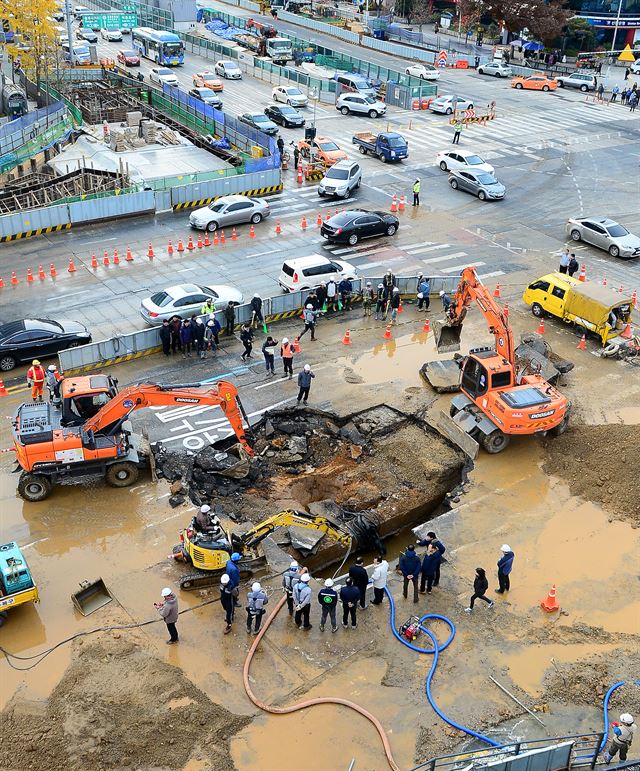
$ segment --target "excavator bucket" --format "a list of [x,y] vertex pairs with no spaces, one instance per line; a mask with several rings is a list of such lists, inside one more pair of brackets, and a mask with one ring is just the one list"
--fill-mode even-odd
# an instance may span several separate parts
[[441,321],[437,320],[433,322],[433,329],[438,353],[456,352],[460,350],[460,343],[462,324],[452,325],[446,321]]
[[[218,451],[211,461],[209,470],[218,475],[231,478],[238,479],[244,478],[248,475],[250,468],[250,460],[249,456],[241,444],[236,442],[231,444],[226,440],[219,440],[212,445],[214,449]],[[230,439],[235,439],[235,437],[230,437]]]
[[103,580],[99,578],[92,582],[84,581],[80,583],[80,589],[70,596],[72,601],[77,610],[85,616],[90,614],[112,601],[112,597]]

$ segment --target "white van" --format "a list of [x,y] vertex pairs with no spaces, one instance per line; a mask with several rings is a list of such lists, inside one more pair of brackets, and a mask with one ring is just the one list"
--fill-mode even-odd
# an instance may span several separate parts
[[347,262],[336,259],[331,260],[320,255],[310,255],[310,256],[294,259],[286,260],[283,264],[278,281],[285,292],[304,291],[319,286],[321,282],[328,282],[331,278],[338,284],[344,277],[354,281],[359,278],[357,271],[354,266]]

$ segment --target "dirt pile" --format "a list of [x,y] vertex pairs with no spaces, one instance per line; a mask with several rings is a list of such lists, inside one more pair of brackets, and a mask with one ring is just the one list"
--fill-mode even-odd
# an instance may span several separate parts
[[228,739],[249,722],[249,718],[234,715],[212,702],[186,678],[182,671],[163,662],[134,643],[105,635],[99,641],[76,646],[76,656],[47,702],[25,702],[16,697],[7,705],[0,718],[3,739],[0,745],[0,767],[9,771],[22,771],[27,768],[42,771],[101,769],[131,770],[145,768],[181,769],[190,761],[200,760],[217,768],[234,768],[228,750]]
[[640,505],[638,495],[638,481],[640,477],[640,433],[637,426],[612,424],[599,426],[571,425],[566,433],[545,443],[547,457],[544,467],[547,472],[565,479],[569,484],[572,492],[587,500],[600,504],[617,519],[629,521],[636,526],[640,526]]

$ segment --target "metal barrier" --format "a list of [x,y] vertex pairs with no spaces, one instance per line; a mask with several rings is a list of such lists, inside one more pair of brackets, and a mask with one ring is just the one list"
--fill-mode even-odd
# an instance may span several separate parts
[[[121,335],[101,341],[63,351],[58,354],[60,371],[67,375],[90,371],[98,367],[108,366],[159,352],[161,349],[158,326],[129,334]],[[271,323],[299,315],[304,301],[309,293],[309,289],[280,295],[263,299],[263,314],[266,321]],[[440,290],[451,292],[455,291],[459,280],[457,276],[434,276],[429,278],[431,295],[437,295]],[[416,297],[417,275],[408,277],[397,277],[396,284],[404,296]],[[250,304],[246,303],[235,308],[236,325],[252,320],[252,312]],[[383,280],[382,276],[368,276],[353,282],[354,293],[359,292],[364,282],[369,281],[375,286]],[[219,311],[215,314],[222,327],[226,326],[223,313]],[[200,316],[204,321],[208,316]]]
[[280,169],[274,169],[263,172],[255,172],[236,176],[226,177],[220,179],[184,185],[171,188],[171,201],[173,207],[193,202],[216,198],[221,196],[252,191],[265,191],[269,188],[278,187],[281,183],[281,176]]
[[282,20],[317,32],[321,32],[343,40],[347,42],[358,44],[360,40],[359,34],[330,24],[296,14],[285,11],[278,11],[278,18]]
[[361,44],[369,48],[393,55],[400,56],[409,59],[422,61],[430,63],[434,63],[436,54],[432,51],[427,50],[423,48],[411,47],[385,40],[380,40],[375,38],[363,36]]

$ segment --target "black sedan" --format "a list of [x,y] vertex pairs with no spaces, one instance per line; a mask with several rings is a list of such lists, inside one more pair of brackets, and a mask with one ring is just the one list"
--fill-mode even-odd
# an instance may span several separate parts
[[276,124],[270,120],[263,113],[245,113],[238,118],[239,121],[248,125],[255,129],[262,131],[266,134],[273,135],[277,134],[279,130]]
[[268,106],[264,111],[265,115],[274,122],[285,127],[301,127],[305,125],[305,118],[294,108],[288,105],[279,105],[273,104]]
[[56,355],[59,351],[88,343],[91,339],[91,334],[83,324],[69,320],[55,321],[47,319],[26,319],[19,321],[11,322],[0,326],[0,372],[10,371],[20,362],[30,362],[34,359],[40,359]]
[[399,219],[392,214],[381,211],[351,210],[337,214],[324,223],[321,228],[321,235],[331,242],[342,243],[347,243],[352,246],[356,244],[362,239],[384,235],[393,236],[399,228]]

